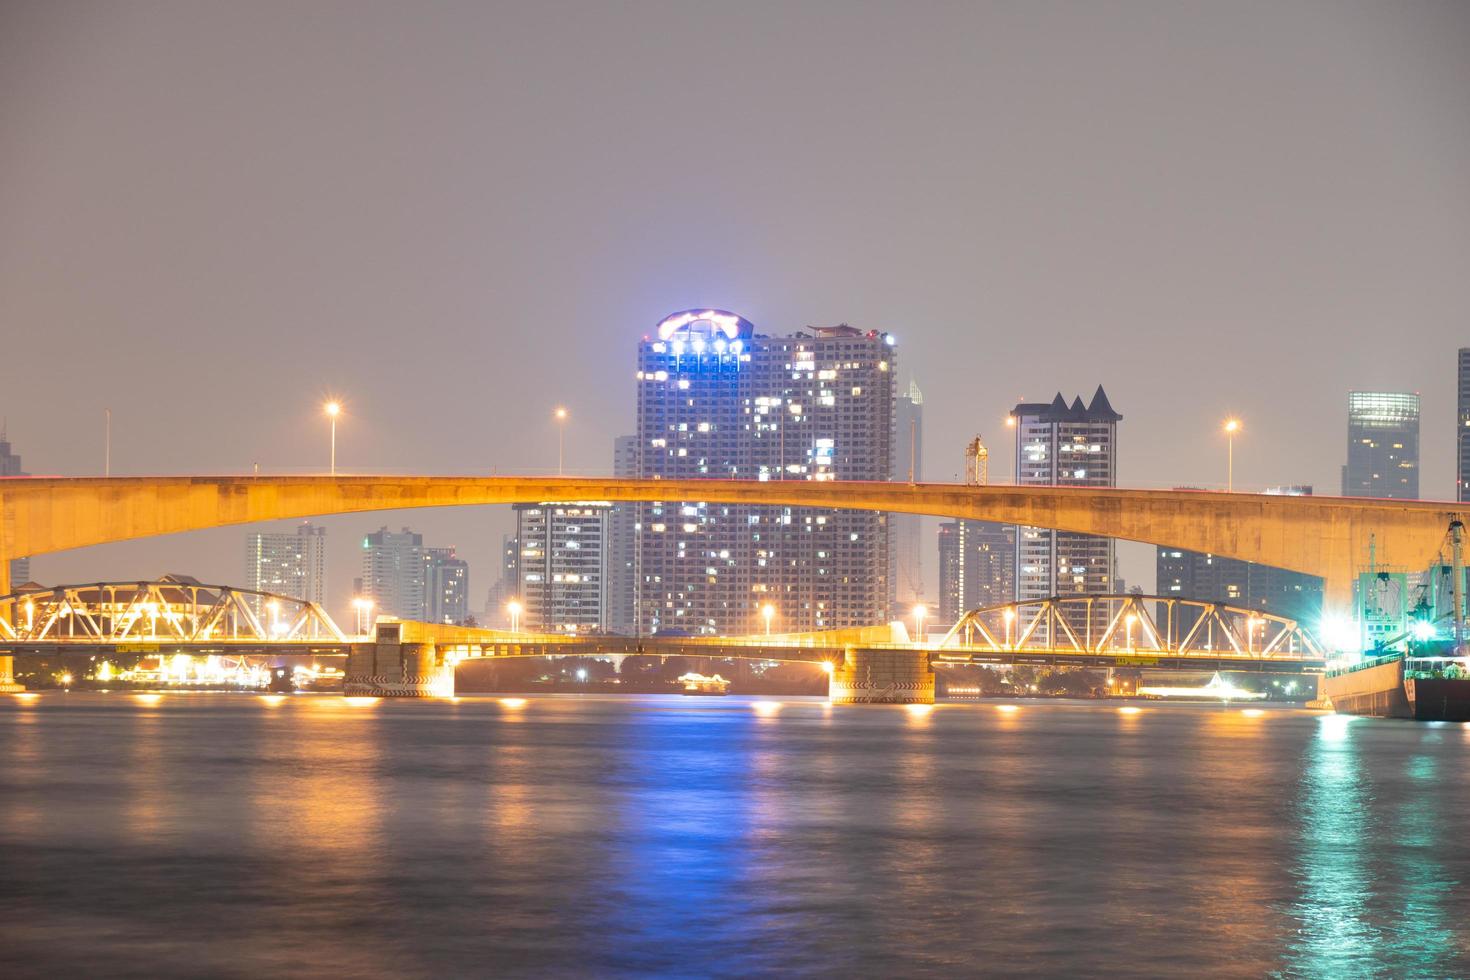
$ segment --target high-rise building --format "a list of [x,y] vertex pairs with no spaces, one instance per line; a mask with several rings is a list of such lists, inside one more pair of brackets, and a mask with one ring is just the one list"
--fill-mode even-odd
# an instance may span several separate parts
[[605,629],[609,551],[606,545],[611,506],[608,502],[563,502],[515,505],[519,545],[519,595],[523,608],[523,628],[547,632],[582,632]]
[[[846,326],[809,328],[786,337],[758,336],[750,321],[723,311],[693,310],[669,316],[640,344],[638,370],[639,472],[643,478],[793,480],[888,480],[892,474],[896,351],[892,335]],[[761,630],[760,608],[772,605],[778,630],[799,631],[878,623],[887,619],[889,601],[889,530],[887,514],[829,509],[731,505],[685,500],[639,505],[639,619],[645,632],[736,634]]]
[[1014,599],[1016,526],[978,521],[953,521],[940,524],[939,532],[940,594],[938,615],[941,623],[953,624],[967,611],[1006,603]]
[[[634,635],[639,631],[636,616],[637,594],[637,505],[630,503],[613,504],[608,519],[608,538],[607,604],[604,617],[607,631],[623,635]],[[638,436],[618,436],[614,442],[613,477],[634,479],[639,473]]]
[[508,625],[510,619],[508,605],[513,600],[518,600],[518,591],[519,544],[514,533],[501,536],[499,571],[499,577],[487,593],[482,624],[491,627]]
[[[922,559],[922,516],[913,514],[893,514],[889,517],[892,540],[890,549],[891,617],[902,618],[924,597]],[[908,389],[895,398],[895,447],[891,479],[909,482],[923,481],[923,395],[916,382],[911,380]]]
[[[1116,486],[1116,432],[1122,416],[1113,410],[1101,385],[1087,406],[1077,396],[1070,406],[1059,392],[1051,403],[1021,403],[1012,412],[1016,437],[1016,483],[1023,485],[1103,487]],[[1115,544],[1110,538],[1025,526],[1016,531],[1016,597],[1023,600],[1060,596],[1111,593],[1115,587]],[[1105,629],[1108,610],[1098,605],[1096,629]],[[1072,627],[1086,627],[1080,621]]]
[[[252,532],[246,535],[245,580],[247,589],[291,597],[324,605],[326,598],[326,571],[327,563],[326,530],[324,526],[304,522],[289,532]],[[250,603],[257,615],[261,615],[261,599],[252,596]]]
[[1470,346],[1458,350],[1457,391],[1457,402],[1458,410],[1456,428],[1457,462],[1457,500],[1462,502],[1470,500]]
[[[1323,580],[1318,577],[1265,565],[1182,549],[1158,547],[1156,551],[1156,590],[1159,595],[1187,599],[1224,602],[1294,619],[1314,627],[1321,616],[1323,600]],[[1180,608],[1171,627],[1176,640],[1185,635],[1200,615],[1196,609]],[[1307,484],[1267,488],[1266,494],[1299,496],[1312,494],[1313,488]],[[1161,629],[1165,629],[1168,618],[1161,606],[1156,619]]]
[[[0,476],[12,477],[28,475],[23,471],[21,457],[13,452],[9,442],[5,424],[0,421]],[[16,586],[26,583],[30,580],[30,567],[29,558],[19,557],[10,560],[8,567],[8,580],[10,587],[9,591],[13,591]],[[8,591],[0,587],[0,594],[4,594]]]
[[1342,470],[1342,495],[1347,496],[1404,499],[1417,499],[1419,495],[1419,452],[1420,396],[1411,393],[1372,392],[1349,392],[1347,461]]
[[384,527],[363,538],[362,573],[359,588],[360,596],[372,602],[376,613],[405,619],[422,621],[425,617],[425,562],[422,536],[405,527],[398,533]]
[[457,557],[454,547],[423,549],[424,567],[424,619],[428,622],[458,625],[469,619],[468,567],[466,561]]

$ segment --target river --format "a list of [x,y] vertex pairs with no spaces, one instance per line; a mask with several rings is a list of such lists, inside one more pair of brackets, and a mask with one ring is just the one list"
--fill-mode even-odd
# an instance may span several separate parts
[[416,701],[211,694],[48,694],[0,697],[0,976],[393,976],[842,975],[1467,976],[1470,961],[1470,726],[1347,718],[1296,709],[1037,701],[942,704],[928,710],[889,706],[833,707],[818,699],[558,696]]

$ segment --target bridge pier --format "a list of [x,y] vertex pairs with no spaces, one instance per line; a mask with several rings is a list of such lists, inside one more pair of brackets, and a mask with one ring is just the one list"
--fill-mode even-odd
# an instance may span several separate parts
[[844,652],[843,660],[836,664],[830,680],[829,697],[833,704],[883,703],[890,704],[933,704],[935,700],[935,675],[928,650],[873,650],[849,647]]
[[18,693],[25,690],[24,686],[17,683],[14,677],[14,657],[10,655],[0,655],[0,693]]
[[381,697],[440,697],[454,694],[452,668],[440,663],[435,643],[402,642],[399,623],[379,624],[373,642],[353,644],[344,676],[343,692],[344,696]]

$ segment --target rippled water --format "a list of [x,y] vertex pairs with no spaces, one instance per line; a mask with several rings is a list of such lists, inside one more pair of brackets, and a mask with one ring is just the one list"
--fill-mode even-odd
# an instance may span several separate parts
[[1350,719],[1292,710],[1046,703],[834,708],[815,700],[640,698],[463,699],[455,703],[209,695],[50,695],[0,698],[0,976],[113,976],[692,974],[1136,974],[1453,976],[1470,974],[1470,726]]

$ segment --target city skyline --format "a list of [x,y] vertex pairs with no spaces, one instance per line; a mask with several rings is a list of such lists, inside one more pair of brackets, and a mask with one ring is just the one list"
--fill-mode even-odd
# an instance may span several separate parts
[[[0,190],[0,321],[10,325],[1,411],[31,473],[98,474],[105,464],[104,410],[111,409],[113,473],[325,471],[329,459],[323,401],[342,398],[337,457],[343,471],[555,472],[558,405],[566,405],[565,457],[571,471],[605,471],[610,440],[633,430],[628,334],[694,303],[737,310],[773,333],[837,321],[895,333],[906,346],[904,374],[924,386],[928,476],[955,479],[975,431],[994,443],[1011,404],[1102,382],[1131,415],[1118,466],[1130,486],[1225,485],[1223,417],[1245,422],[1234,449],[1236,486],[1339,485],[1343,396],[1349,389],[1422,392],[1422,496],[1453,499],[1456,395],[1452,363],[1470,316],[1463,228],[1470,227],[1470,136],[1458,122],[1468,70],[1456,45],[1470,13],[1417,8],[1386,35],[1379,14],[1306,5],[1275,13],[1270,33],[1246,35],[1257,15],[1227,8],[1161,12],[1171,44],[1134,49],[1131,38],[1158,28],[1141,12],[931,10],[919,35],[898,12],[875,12],[862,30],[808,8],[770,38],[753,12],[698,10],[676,23],[641,12],[586,11],[572,32],[544,10],[465,13],[457,31],[391,9],[358,12],[367,34],[348,36],[268,10],[114,10],[108,49],[48,5],[6,8],[0,39],[0,146],[23,140]],[[37,574],[53,582],[190,569],[208,579],[233,572],[238,538],[204,534],[37,559]],[[456,542],[469,563],[489,570],[512,515],[503,511],[380,516]],[[827,112],[843,95],[808,56],[836,31],[874,91],[865,114]],[[651,166],[648,148],[666,144],[669,119],[694,120],[717,140],[763,152],[703,155],[699,168]],[[735,87],[698,69],[699,40],[712,31],[769,59],[757,83]],[[555,81],[543,74],[493,15],[536,37],[556,35],[567,58]],[[398,61],[380,71],[369,25],[433,56],[410,72]],[[1054,65],[1025,55],[1063,34],[1095,40]],[[65,366],[76,396],[53,404],[58,344],[88,352]],[[442,145],[421,105],[477,124]],[[183,404],[164,439],[153,423],[159,381]],[[1119,546],[1126,580],[1146,581],[1153,553]],[[1217,70],[1243,35],[1252,37],[1250,76]],[[279,51],[267,90],[248,83],[261,51]],[[327,518],[333,548],[346,548],[363,524]],[[711,235],[699,251],[684,244],[692,214]],[[331,143],[316,123],[327,99],[340,123]],[[626,101],[650,110],[625,126],[608,125]],[[622,43],[630,56],[612,66],[596,53]],[[179,79],[215,78],[212,98]],[[937,587],[932,549],[924,551],[927,589]],[[515,201],[487,191],[501,181],[518,187]],[[1065,357],[1031,359],[1037,340]],[[122,131],[145,136],[112,153]],[[962,121],[948,92],[966,93]],[[302,55],[325,45],[331,62]]]

